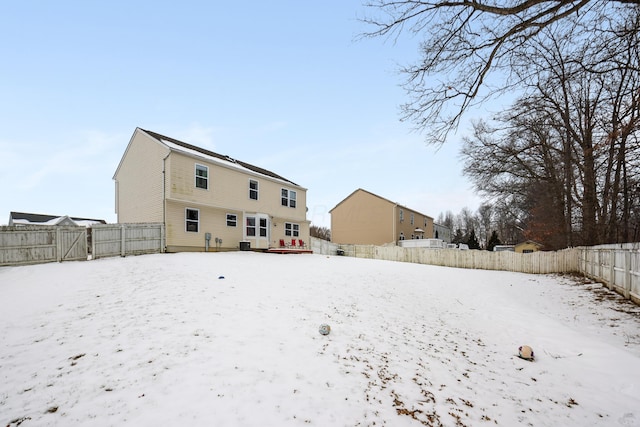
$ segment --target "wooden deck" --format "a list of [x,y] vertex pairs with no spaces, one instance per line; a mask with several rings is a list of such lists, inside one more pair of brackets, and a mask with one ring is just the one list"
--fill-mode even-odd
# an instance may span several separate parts
[[287,247],[272,247],[274,248],[270,248],[266,251],[269,253],[288,254],[312,254],[313,252],[310,248],[294,247],[295,248]]

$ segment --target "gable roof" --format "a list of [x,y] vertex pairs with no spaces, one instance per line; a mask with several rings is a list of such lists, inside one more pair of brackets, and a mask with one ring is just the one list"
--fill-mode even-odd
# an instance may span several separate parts
[[106,221],[101,219],[95,219],[75,217],[69,217],[65,215],[61,216],[41,214],[18,212],[10,212],[10,223],[25,225],[56,225],[65,220],[66,219],[70,219],[78,225],[83,226],[94,224],[106,224]]
[[229,166],[235,165],[255,173],[279,180],[300,187],[300,186],[292,181],[266,169],[232,158],[228,155],[224,155],[190,144],[178,140],[152,131],[138,128],[138,129],[174,151],[184,152],[183,153],[200,155],[221,161],[225,163]]
[[329,212],[330,213],[343,203],[354,195],[358,192],[363,192],[369,195],[377,198],[389,203],[394,206],[414,212],[424,216],[425,217],[433,219],[431,216],[422,213],[414,209],[404,206],[385,198],[368,191],[361,188],[358,188],[332,208]]

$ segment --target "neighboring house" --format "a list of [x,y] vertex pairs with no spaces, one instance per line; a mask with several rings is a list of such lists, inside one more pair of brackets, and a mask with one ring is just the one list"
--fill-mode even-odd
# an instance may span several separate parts
[[451,238],[451,230],[449,227],[442,225],[434,223],[434,238],[443,240],[446,243],[451,243],[452,239]]
[[543,245],[537,242],[531,240],[527,240],[527,241],[515,245],[515,252],[520,253],[529,253],[536,252],[542,249]]
[[331,218],[331,241],[340,244],[362,244],[381,245],[395,242],[401,240],[433,238],[434,227],[433,218],[417,211],[398,204],[360,188],[356,190],[330,210]]
[[74,217],[38,214],[19,212],[10,212],[9,221],[8,226],[15,226],[37,225],[56,226],[82,226],[89,227],[95,224],[106,224],[106,221],[99,219],[94,219]]
[[165,224],[167,251],[201,251],[207,248],[228,250],[237,248],[266,249],[280,246],[281,240],[290,245],[292,239],[309,244],[309,223],[306,218],[306,189],[283,177],[262,168],[150,131],[136,128],[114,175],[116,210],[118,223],[160,222]]

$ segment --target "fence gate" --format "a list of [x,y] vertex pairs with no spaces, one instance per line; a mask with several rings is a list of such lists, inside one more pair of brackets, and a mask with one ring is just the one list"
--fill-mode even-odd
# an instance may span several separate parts
[[87,260],[87,231],[86,227],[60,227],[56,229],[58,246],[57,251],[58,257],[58,261]]

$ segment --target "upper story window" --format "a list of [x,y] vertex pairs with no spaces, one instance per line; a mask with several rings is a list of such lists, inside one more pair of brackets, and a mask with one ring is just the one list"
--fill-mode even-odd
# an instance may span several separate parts
[[199,228],[199,209],[194,209],[186,208],[185,213],[186,232],[198,232]]
[[249,180],[249,198],[253,200],[258,200],[258,181],[254,180]]
[[284,187],[281,191],[281,205],[283,206],[287,206],[293,208],[297,207],[296,206],[296,195],[297,197],[296,191],[292,190],[284,189]]
[[404,221],[404,213],[403,209],[400,209],[399,212],[399,221],[402,222]]
[[197,164],[195,166],[195,184],[196,188],[208,189],[208,168],[209,167]]
[[410,218],[410,224],[413,225],[414,223],[414,215],[415,214],[411,213]]
[[428,225],[428,221],[426,217],[424,217],[424,226],[427,227]]

